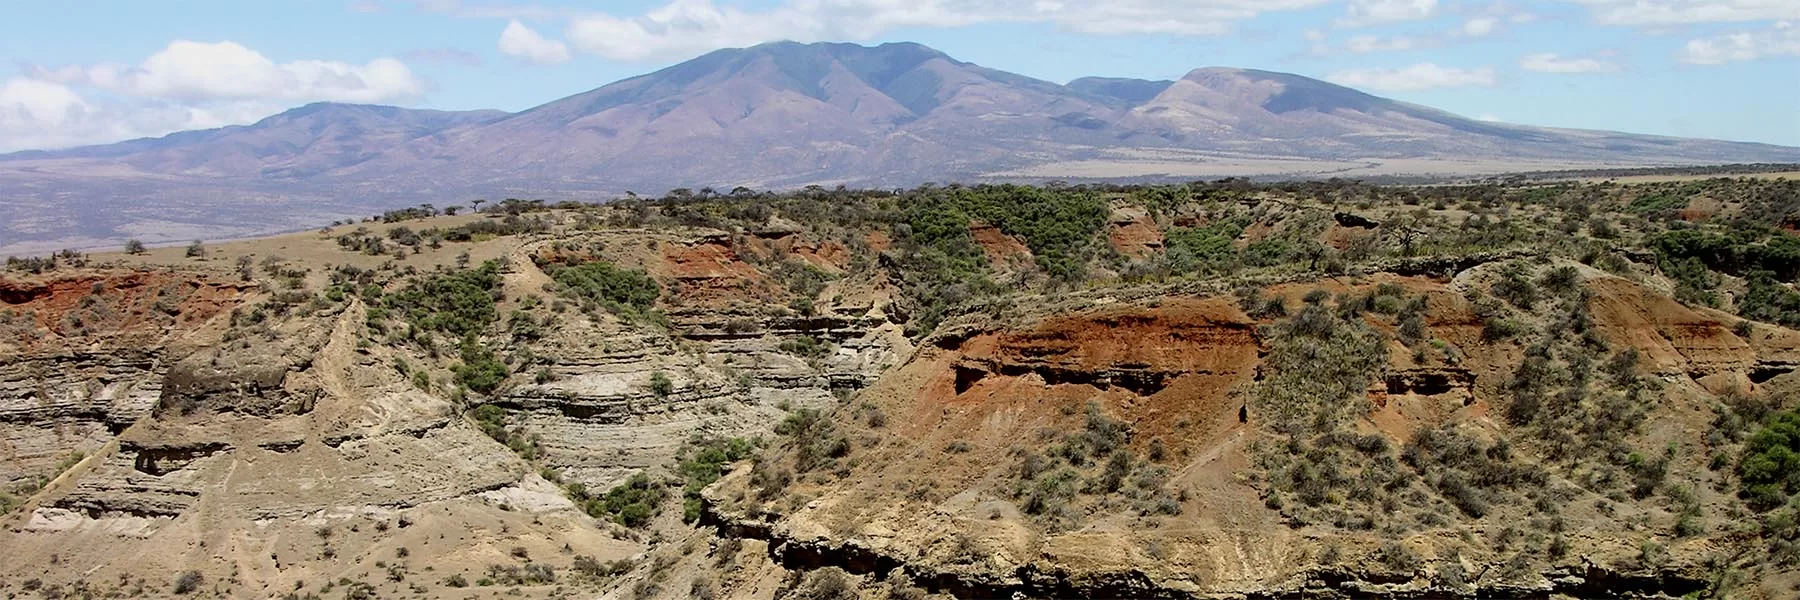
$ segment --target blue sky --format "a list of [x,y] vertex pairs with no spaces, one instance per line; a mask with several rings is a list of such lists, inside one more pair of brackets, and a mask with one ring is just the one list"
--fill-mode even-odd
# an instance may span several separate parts
[[776,40],[925,43],[965,61],[1059,82],[1086,75],[1172,79],[1203,66],[1232,66],[1298,73],[1474,117],[1526,124],[1728,139],[1800,146],[1800,0],[1579,0],[1484,2],[1449,0],[679,0],[532,3],[503,0],[192,1],[120,2],[11,3],[0,10],[0,151],[100,143],[185,129],[245,123],[312,101],[364,102],[447,109],[523,109],[696,56],[708,50]]

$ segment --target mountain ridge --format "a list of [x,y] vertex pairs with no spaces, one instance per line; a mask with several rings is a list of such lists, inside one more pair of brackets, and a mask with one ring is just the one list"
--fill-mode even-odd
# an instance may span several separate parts
[[899,186],[931,181],[1226,176],[1360,176],[1396,173],[1491,173],[1571,167],[1659,166],[1751,162],[1800,162],[1800,148],[1489,123],[1293,74],[1223,67],[1199,68],[1168,82],[1090,76],[1061,84],[980,66],[917,43],[860,44],[779,42],[724,50],[518,111],[442,111],[315,102],[250,124],[88,147],[0,155],[0,214],[13,222],[3,237],[49,248],[78,243],[110,243],[134,235],[153,242],[262,232],[276,222],[289,229],[422,201],[499,196],[544,196],[597,200],[624,193],[686,187],[794,188],[808,185]]

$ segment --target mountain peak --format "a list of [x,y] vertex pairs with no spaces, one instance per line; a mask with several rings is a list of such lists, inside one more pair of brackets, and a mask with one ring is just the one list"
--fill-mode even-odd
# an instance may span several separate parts
[[[1387,172],[1389,165],[1668,164],[1800,161],[1800,148],[1527,127],[1483,122],[1297,75],[1231,67],[1201,67],[1174,81],[1089,77],[1060,84],[963,62],[922,44],[789,43],[718,50],[670,67],[554,101],[511,116],[495,111],[450,112],[327,102],[304,105],[256,123],[85,148],[0,156],[0,187],[35,206],[57,206],[59,196],[145,197],[156,192],[187,207],[194,197],[241,198],[245,194],[331,189],[368,201],[515,194],[603,197],[611,191],[692,186],[781,188],[818,183],[890,186],[922,182],[1070,176],[1088,178],[1327,172],[1348,177]],[[34,160],[61,159],[52,173]],[[81,168],[107,176],[75,179]],[[1371,165],[1366,170],[1340,170],[1344,163]]]

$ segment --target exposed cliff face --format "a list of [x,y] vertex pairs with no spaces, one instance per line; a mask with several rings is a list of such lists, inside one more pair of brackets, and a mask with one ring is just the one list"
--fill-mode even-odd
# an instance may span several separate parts
[[[546,464],[593,489],[608,489],[636,472],[672,462],[676,453],[694,437],[763,437],[788,409],[835,407],[838,396],[866,387],[910,351],[911,345],[887,315],[890,293],[875,282],[835,279],[812,294],[790,291],[773,271],[799,264],[832,277],[841,277],[847,256],[836,242],[810,241],[796,231],[776,230],[732,238],[721,235],[657,241],[655,251],[639,258],[621,251],[639,244],[601,235],[606,257],[625,263],[635,258],[667,282],[672,294],[668,333],[648,333],[612,318],[577,318],[564,321],[556,333],[533,345],[545,366],[546,381],[514,387],[494,403],[516,411],[516,424],[539,438]],[[820,299],[809,315],[786,308],[791,298]],[[659,374],[671,383],[667,392],[658,393],[651,382]]]
[[101,447],[152,410],[160,400],[169,362],[188,351],[186,340],[211,320],[238,303],[248,288],[195,275],[139,272],[104,275],[77,274],[25,280],[0,279],[0,426],[0,482],[9,488],[52,475],[59,462],[65,464]]
[[[1625,496],[1571,490],[1556,517],[1565,554],[1520,557],[1515,539],[1528,528],[1522,507],[1508,507],[1458,528],[1376,531],[1292,520],[1268,501],[1268,483],[1257,479],[1270,416],[1259,413],[1250,393],[1266,375],[1270,317],[1249,318],[1234,299],[1165,299],[1046,316],[1020,327],[952,326],[858,398],[896,417],[888,428],[852,427],[856,461],[835,476],[802,477],[783,493],[812,499],[803,505],[758,502],[765,484],[744,469],[710,492],[723,530],[769,540],[775,560],[794,568],[837,567],[878,576],[898,567],[918,586],[963,597],[1319,597],[1604,597],[1696,591],[1709,585],[1708,555],[1752,550],[1756,542],[1728,533],[1730,491],[1714,491],[1700,453],[1683,453],[1671,469],[1718,521],[1719,533],[1682,539],[1653,532],[1674,524],[1674,508],[1617,504]],[[1398,449],[1422,429],[1458,422],[1529,448],[1531,437],[1502,417],[1525,343],[1483,339],[1483,320],[1465,293],[1493,275],[1495,268],[1477,268],[1450,282],[1388,276],[1270,288],[1295,306],[1313,289],[1354,296],[1384,284],[1421,298],[1429,334],[1441,348],[1419,354],[1389,337],[1388,373],[1369,382],[1366,412],[1352,431],[1379,436]],[[1642,358],[1640,371],[1663,387],[1641,430],[1618,433],[1653,445],[1700,446],[1717,393],[1794,385],[1783,369],[1793,360],[1793,331],[1771,329],[1740,339],[1727,315],[1682,307],[1628,281],[1588,271],[1593,328],[1615,352],[1633,348]],[[1046,481],[1017,475],[1037,452],[1081,451],[1096,414],[1116,421],[1134,466],[1120,492],[1093,491],[1101,469],[1087,466],[1054,510],[1035,505]],[[1666,562],[1647,566],[1639,556],[1646,543],[1668,551]],[[1369,325],[1392,336],[1394,324],[1376,314]],[[1550,467],[1553,481],[1575,474]],[[1169,497],[1169,509],[1145,503]]]
[[[641,546],[593,526],[556,487],[540,479],[518,457],[465,423],[452,403],[414,388],[395,370],[378,366],[395,359],[387,350],[358,346],[354,332],[367,316],[354,306],[339,313],[289,322],[269,332],[205,346],[165,370],[158,394],[146,394],[136,423],[36,499],[37,504],[10,524],[0,549],[20,565],[56,564],[80,569],[82,585],[126,585],[149,574],[195,571],[240,593],[271,594],[352,576],[400,584],[410,564],[429,565],[443,574],[476,577],[487,564],[515,552],[550,558],[563,551],[610,557],[629,556]],[[167,582],[151,579],[147,585],[161,591]]]
[[[265,267],[256,286],[221,283],[205,271],[234,261],[229,251],[172,272],[86,270],[0,284],[1,477],[18,486],[67,470],[0,520],[0,591],[41,595],[165,593],[175,573],[199,573],[210,596],[375,595],[530,596],[798,598],[834,588],[860,597],[1437,598],[1651,597],[1719,589],[1731,561],[1772,554],[1736,495],[1735,442],[1719,424],[1745,397],[1777,408],[1799,386],[1800,333],[1669,300],[1669,284],[1640,262],[1605,271],[1521,244],[1463,253],[1394,251],[1361,260],[1343,259],[1369,231],[1405,245],[1384,223],[1410,214],[1351,215],[1296,202],[1255,200],[1150,210],[1117,196],[1078,240],[1061,217],[994,225],[948,217],[928,234],[955,239],[929,248],[919,227],[863,228],[909,207],[808,204],[798,214],[847,209],[845,221],[802,227],[767,206],[730,206],[735,222],[687,202],[659,208],[663,223],[637,228],[626,209],[551,211],[453,222],[527,231],[376,255],[323,233],[268,241],[294,258]],[[1189,276],[1159,263],[1180,245],[1182,268],[1220,269],[1219,256],[1286,261],[1227,277]],[[725,438],[762,438],[730,454],[724,478],[699,493],[717,462],[689,461]],[[1087,259],[1084,285],[1049,280],[1043,264]],[[1742,588],[1780,589],[1792,571],[1767,570]],[[432,231],[423,225],[373,235],[392,241]],[[654,491],[629,521],[617,505]],[[655,284],[654,302],[631,297]]]

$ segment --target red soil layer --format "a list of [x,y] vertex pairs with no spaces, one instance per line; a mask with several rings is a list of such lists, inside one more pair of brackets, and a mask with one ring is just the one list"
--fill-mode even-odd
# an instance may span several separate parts
[[0,278],[0,310],[9,313],[0,344],[13,344],[22,349],[67,345],[70,338],[103,338],[110,344],[152,343],[172,328],[188,329],[236,306],[254,285],[215,281],[199,275],[158,272],[131,272],[127,273],[83,273],[28,280]]
[[1003,233],[995,226],[982,222],[973,222],[970,226],[970,233],[976,244],[980,246],[992,262],[1003,263],[1016,259],[1029,259],[1032,255],[1028,247],[1016,239]]
[[1208,446],[1237,425],[1242,399],[1235,394],[1254,377],[1259,348],[1252,322],[1229,301],[1211,300],[1172,300],[1156,308],[1134,307],[1057,317],[1027,331],[982,334],[965,341],[922,389],[916,407],[926,413],[948,405],[983,413],[1039,413],[1032,421],[1064,415],[1079,419],[1084,404],[1094,400],[1112,414],[1132,424],[1136,444],[1160,437],[1173,448]]
[[1164,246],[1164,238],[1162,232],[1149,217],[1140,217],[1130,221],[1113,223],[1110,227],[1108,233],[1109,242],[1114,249],[1121,254],[1133,258],[1143,258],[1161,252]]

